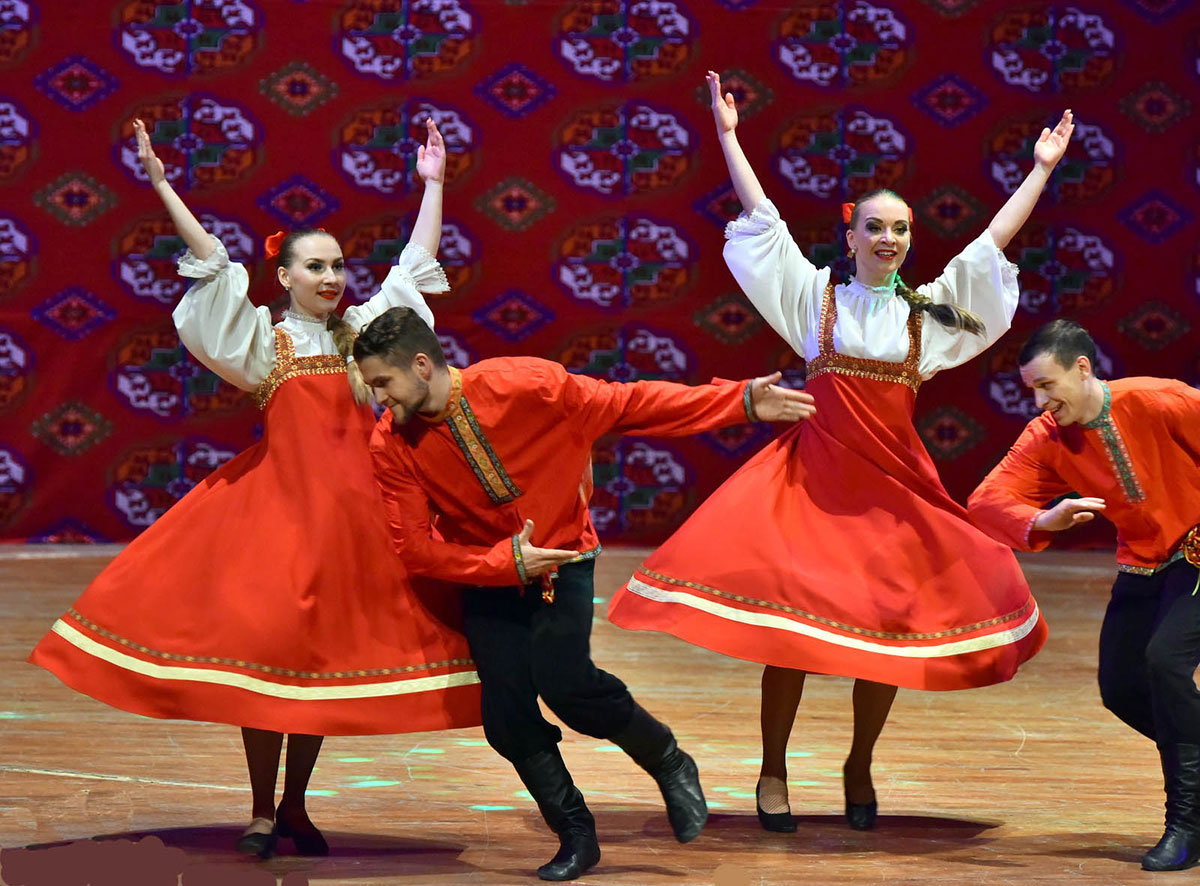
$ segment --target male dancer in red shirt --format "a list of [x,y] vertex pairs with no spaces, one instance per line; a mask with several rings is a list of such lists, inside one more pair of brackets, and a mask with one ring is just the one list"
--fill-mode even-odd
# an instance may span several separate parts
[[[1200,862],[1200,693],[1196,681],[1200,655],[1200,440],[1200,391],[1177,380],[1141,377],[1102,381],[1094,375],[1095,345],[1088,332],[1072,321],[1056,320],[1036,331],[1018,357],[1022,381],[1031,388],[1042,414],[1030,422],[1004,459],[969,497],[969,516],[982,530],[1017,549],[1031,551],[1046,549],[1052,533],[1085,522],[1101,511],[1118,529],[1117,576],[1101,630],[1098,675],[1102,701],[1119,718],[1158,744],[1167,791],[1165,835],[1141,860],[1145,870],[1180,870]],[[1046,504],[1071,492],[1083,496],[1063,499],[1049,508]]]
[[[589,514],[592,445],[603,434],[685,435],[752,420],[795,421],[813,413],[811,395],[776,387],[777,375],[747,382],[690,386],[652,381],[617,384],[569,373],[558,363],[529,357],[484,360],[461,371],[447,366],[434,332],[412,310],[397,307],[377,318],[357,338],[354,355],[377,400],[387,408],[369,444],[397,549],[409,571],[465,585],[464,625],[481,682],[484,730],[490,745],[513,764],[560,843],[559,852],[537,872],[543,880],[572,880],[597,863],[600,855],[594,820],[557,751],[562,732],[540,715],[538,695],[571,729],[618,744],[659,783],[675,838],[684,843],[698,836],[708,816],[695,764],[677,745],[670,730],[636,703],[623,682],[592,664],[589,647],[593,608],[593,560],[601,549]],[[436,515],[436,536],[431,533],[430,513]]]

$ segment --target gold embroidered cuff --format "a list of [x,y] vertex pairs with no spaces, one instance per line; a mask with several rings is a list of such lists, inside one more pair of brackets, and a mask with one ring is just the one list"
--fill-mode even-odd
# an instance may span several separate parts
[[519,539],[519,535],[513,535],[511,540],[515,565],[519,580],[522,586],[528,583],[528,578],[526,573]]
[[752,381],[747,381],[744,387],[743,402],[745,413],[749,422],[755,422],[759,421],[755,411],[752,396]]

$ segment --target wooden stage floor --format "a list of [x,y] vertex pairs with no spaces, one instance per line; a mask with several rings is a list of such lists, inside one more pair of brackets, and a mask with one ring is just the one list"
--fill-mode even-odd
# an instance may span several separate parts
[[[1150,882],[1137,860],[1162,832],[1162,789],[1155,748],[1100,707],[1094,674],[1098,630],[1114,571],[1111,553],[1047,553],[1021,561],[1051,626],[1049,644],[1010,684],[954,694],[901,691],[876,753],[874,773],[881,815],[875,832],[854,833],[842,822],[840,769],[850,736],[849,680],[811,677],[791,743],[790,791],[800,826],[795,834],[768,834],[756,824],[753,793],[758,767],[758,666],[695,649],[671,637],[617,630],[603,619],[607,594],[631,572],[644,552],[617,549],[600,558],[594,654],[598,663],[622,677],[645,706],[665,719],[698,762],[712,814],[704,835],[686,847],[673,842],[654,783],[612,746],[570,733],[563,752],[597,819],[604,858],[581,882],[606,886],[830,884],[1125,884]],[[556,845],[509,766],[485,745],[481,730],[327,740],[313,779],[309,810],[333,847],[327,859],[281,856],[264,863],[238,856],[230,848],[249,818],[249,793],[238,731],[226,726],[144,719],[115,710],[65,688],[47,673],[23,662],[29,649],[113,553],[113,549],[76,549],[64,557],[43,548],[0,548],[0,674],[0,861],[4,882],[67,884],[66,876],[20,881],[24,869],[70,868],[67,853],[122,883],[134,883],[153,858],[184,872],[184,884],[476,884],[533,884],[532,868],[548,859]],[[137,843],[81,842],[93,837],[158,838]],[[1171,882],[1195,880],[1187,872],[1156,876]]]

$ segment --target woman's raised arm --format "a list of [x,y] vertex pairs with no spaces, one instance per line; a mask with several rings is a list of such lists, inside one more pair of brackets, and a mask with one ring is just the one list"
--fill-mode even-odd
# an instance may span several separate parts
[[446,155],[444,141],[433,119],[426,120],[427,132],[427,144],[419,147],[416,168],[424,183],[424,190],[420,207],[409,241],[421,246],[433,257],[437,256],[442,230],[442,194],[445,171]]
[[734,189],[745,211],[750,212],[765,199],[765,193],[750,165],[737,139],[735,130],[738,122],[738,115],[732,93],[721,94],[721,86],[719,74],[709,70],[706,75],[712,98],[712,109],[720,141]]
[[988,230],[996,246],[1003,250],[1021,228],[1031,213],[1052,171],[1064,154],[1074,128],[1072,111],[1067,109],[1053,131],[1045,127],[1034,148],[1035,165],[1022,183],[998,212],[989,225]]
[[153,188],[164,204],[178,232],[195,257],[203,262],[214,250],[211,238],[166,179],[164,166],[153,150],[148,132],[140,119],[136,119],[133,124],[137,142],[138,156]]

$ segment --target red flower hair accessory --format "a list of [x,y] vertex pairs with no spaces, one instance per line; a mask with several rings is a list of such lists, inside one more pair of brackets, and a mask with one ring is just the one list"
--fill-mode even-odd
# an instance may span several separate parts
[[[842,204],[842,221],[848,225],[851,221],[854,208],[856,204],[852,202],[847,202]],[[910,205],[908,208],[908,219],[911,225],[914,220],[914,214]]]
[[[266,260],[274,260],[278,255],[284,240],[288,236],[288,232],[280,230],[266,238],[264,242],[264,252]],[[329,233],[323,228],[319,227],[311,230],[322,233]]]
[[274,260],[278,255],[283,241],[287,235],[286,231],[280,230],[266,238],[264,248],[265,258],[268,260]]

